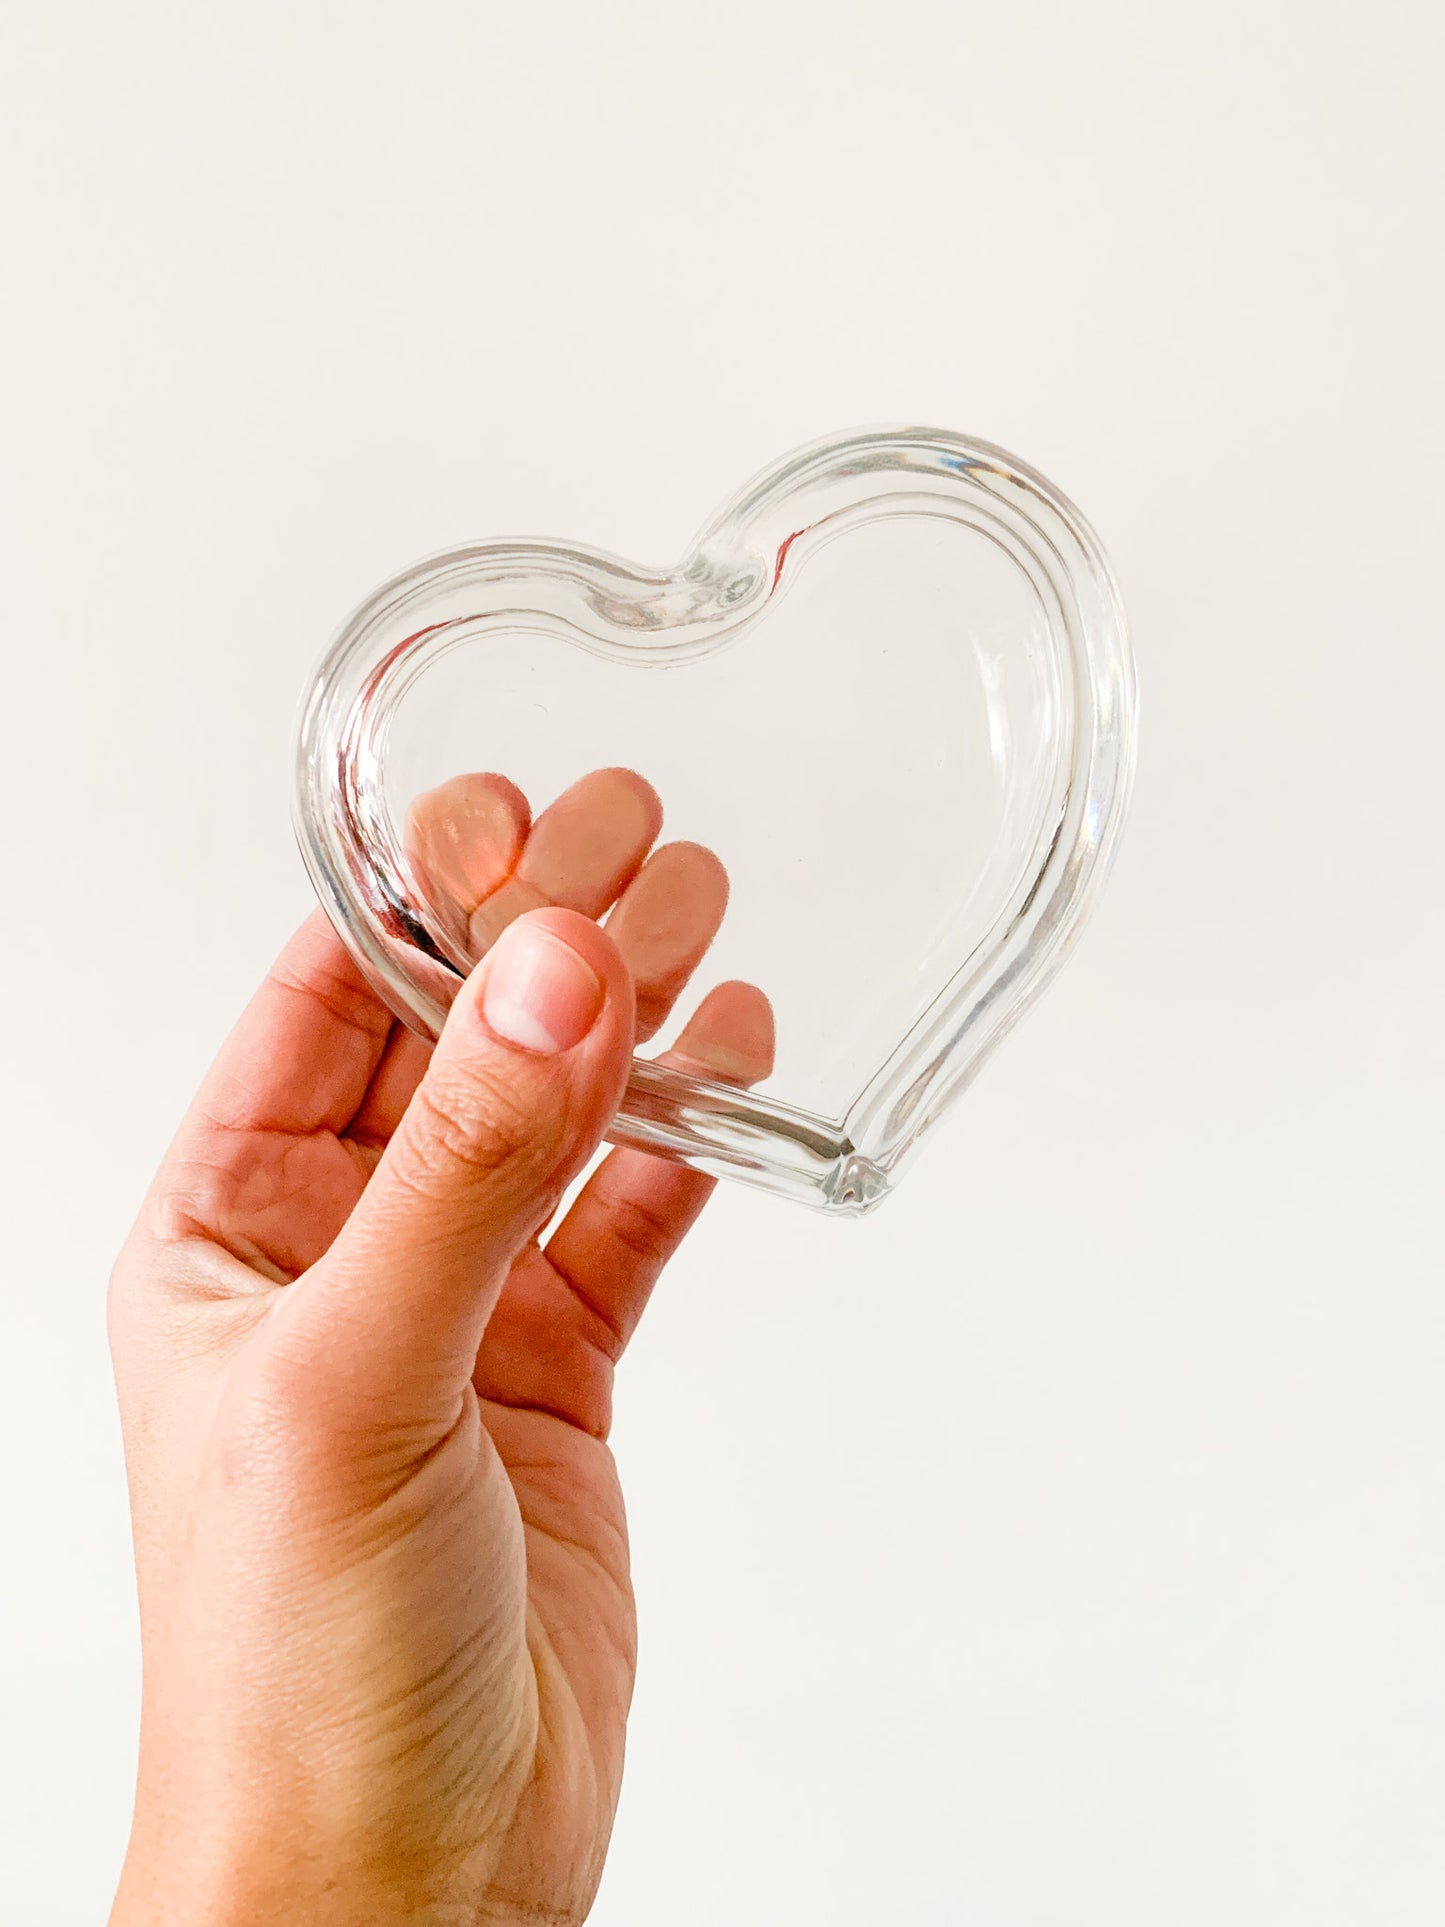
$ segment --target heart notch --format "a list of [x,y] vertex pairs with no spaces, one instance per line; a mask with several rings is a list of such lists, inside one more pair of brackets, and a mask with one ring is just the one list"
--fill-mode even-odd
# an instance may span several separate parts
[[653,571],[574,544],[501,540],[460,547],[404,570],[368,597],[332,640],[305,701],[297,753],[296,830],[317,893],[367,977],[402,1021],[435,1038],[464,976],[514,914],[554,901],[605,919],[632,967],[639,998],[639,1052],[609,1138],[842,1215],[872,1210],[1062,960],[1110,864],[1128,802],[1136,733],[1136,684],[1123,611],[1106,557],[1086,521],[1048,481],[1001,450],[943,431],[902,427],[836,435],[787,456],[748,484],[710,520],[678,567]]

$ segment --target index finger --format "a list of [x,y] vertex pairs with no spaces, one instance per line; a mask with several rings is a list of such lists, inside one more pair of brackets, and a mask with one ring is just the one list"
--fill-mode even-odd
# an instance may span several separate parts
[[301,1134],[344,1130],[360,1106],[393,1027],[394,1018],[369,987],[323,911],[318,909],[307,919],[284,948],[215,1059],[182,1126],[182,1136],[199,1131]]

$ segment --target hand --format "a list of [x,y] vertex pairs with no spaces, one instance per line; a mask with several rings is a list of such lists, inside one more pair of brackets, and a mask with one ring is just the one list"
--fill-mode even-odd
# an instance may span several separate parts
[[[607,1441],[613,1369],[659,1274],[712,1188],[701,1175],[630,1150],[611,1153],[542,1247],[536,1240],[617,1108],[635,1041],[659,1025],[716,931],[727,896],[722,866],[695,845],[655,851],[661,806],[641,778],[611,770],[586,778],[531,825],[525,799],[501,778],[465,777],[424,799],[411,824],[416,854],[475,926],[484,958],[462,987],[435,1052],[390,1020],[319,913],[292,940],[211,1070],[153,1186],[112,1278],[110,1321],[132,1502],[141,1608],[144,1685],[136,1812],[112,1927],[308,1922],[574,1923],[590,1910],[615,1810],[634,1667],[634,1619],[622,1498]],[[703,1001],[668,1059],[705,1076],[751,1082],[771,1068],[772,1015],[752,985],[724,984]]]

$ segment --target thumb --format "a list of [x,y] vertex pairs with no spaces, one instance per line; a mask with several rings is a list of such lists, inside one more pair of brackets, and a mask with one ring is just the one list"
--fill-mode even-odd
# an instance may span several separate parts
[[511,923],[459,992],[420,1085],[356,1208],[328,1253],[283,1296],[281,1346],[296,1359],[325,1360],[323,1375],[347,1409],[407,1420],[445,1416],[470,1379],[482,1335],[513,1258],[554,1212],[563,1190],[590,1157],[622,1098],[634,1036],[634,994],[630,976],[612,940],[589,919],[572,911],[543,908]]

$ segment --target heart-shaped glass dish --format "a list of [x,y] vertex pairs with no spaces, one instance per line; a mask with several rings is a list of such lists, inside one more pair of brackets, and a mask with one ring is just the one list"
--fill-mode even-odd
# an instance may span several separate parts
[[653,571],[577,545],[503,539],[455,549],[406,569],[365,600],[331,642],[308,695],[298,741],[297,835],[318,894],[371,983],[408,1026],[435,1038],[462,978],[513,914],[549,901],[605,916],[633,965],[654,1057],[639,1054],[609,1137],[836,1212],[861,1212],[885,1197],[916,1147],[1062,960],[1111,858],[1128,799],[1135,739],[1135,686],[1123,612],[1107,561],[1089,526],[1049,482],[1001,450],[942,431],[901,427],[838,435],[790,454],[752,481],[710,520],[678,567]]

